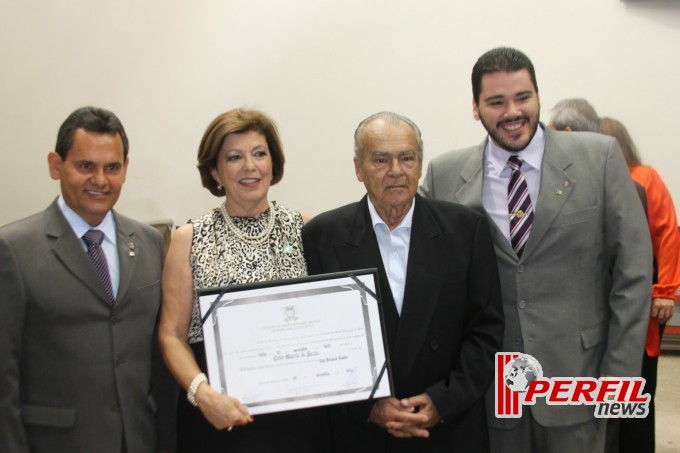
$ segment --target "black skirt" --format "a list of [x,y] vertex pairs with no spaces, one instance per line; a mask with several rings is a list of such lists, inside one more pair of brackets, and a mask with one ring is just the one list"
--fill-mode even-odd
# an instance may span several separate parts
[[[178,402],[178,453],[208,453],[213,452],[228,453],[237,452],[260,453],[322,453],[330,451],[331,445],[328,410],[324,407],[282,412],[254,416],[254,421],[244,426],[235,426],[231,431],[215,429],[203,416],[199,409],[189,404],[185,393],[181,392]],[[206,365],[204,345],[200,342],[191,346],[197,361],[202,370],[207,370]]]

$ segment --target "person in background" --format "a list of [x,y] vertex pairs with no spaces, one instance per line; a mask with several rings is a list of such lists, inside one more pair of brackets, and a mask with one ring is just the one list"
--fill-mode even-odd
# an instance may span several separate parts
[[[421,190],[427,197],[465,204],[489,216],[499,269],[505,319],[503,351],[529,354],[540,362],[545,377],[640,376],[640,361],[649,313],[646,301],[651,288],[651,246],[643,211],[616,140],[598,134],[551,131],[540,124],[540,100],[534,67],[530,59],[517,49],[502,47],[485,52],[477,61],[472,70],[473,117],[481,122],[488,135],[481,144],[438,156],[430,162]],[[542,400],[524,407],[521,418],[497,418],[493,416],[494,388],[486,394],[492,452],[557,453],[594,453],[604,451],[606,420],[595,418],[591,405],[550,406]]]
[[258,416],[254,421],[246,407],[234,398],[214,390],[206,381],[206,359],[196,289],[307,276],[300,235],[304,220],[302,215],[268,200],[269,188],[282,179],[285,159],[276,126],[270,118],[258,111],[236,108],[215,118],[204,133],[198,152],[198,168],[203,186],[222,201],[219,206],[179,228],[172,238],[163,275],[163,300],[159,339],[164,358],[179,385],[188,392],[180,398],[178,412],[178,446],[180,452],[282,452],[317,453],[326,451],[329,446],[326,408],[319,408]]
[[60,181],[61,194],[46,210],[0,228],[0,449],[5,452],[62,453],[85,452],[112,453],[137,453],[173,450],[174,412],[175,388],[158,352],[155,334],[161,298],[161,273],[165,251],[163,240],[157,230],[113,211],[125,181],[128,164],[128,139],[120,120],[111,112],[97,107],[84,107],[72,112],[60,126],[55,150],[47,155],[51,178]]
[[381,112],[362,120],[355,132],[354,165],[357,179],[364,184],[367,194],[358,202],[321,214],[304,226],[302,233],[310,275],[367,268],[378,268],[387,345],[395,392],[394,397],[335,406],[331,408],[335,453],[378,453],[407,452],[419,453],[463,451],[468,453],[487,452],[489,447],[483,396],[493,377],[494,356],[500,346],[503,333],[503,321],[494,251],[485,217],[463,206],[423,198],[416,193],[422,170],[423,148],[420,130],[409,118],[390,112]]
[[633,179],[644,187],[647,201],[649,229],[651,236],[654,260],[653,274],[654,282],[651,294],[651,315],[648,326],[646,342],[642,363],[642,375],[646,380],[645,391],[652,396],[648,416],[643,419],[620,419],[619,452],[628,452],[643,453],[655,451],[655,429],[654,400],[657,378],[658,359],[660,352],[660,345],[665,323],[673,316],[675,305],[675,295],[680,285],[680,235],[673,200],[659,174],[650,166],[642,165],[637,148],[625,126],[615,119],[605,117],[600,120],[602,133],[615,138],[619,143]]
[[587,100],[580,98],[571,98],[562,100],[556,104],[550,112],[550,117],[548,125],[551,129],[559,131],[589,132],[600,133],[600,119],[592,105]]
[[[579,132],[588,132],[601,133],[600,119],[595,109],[587,100],[580,98],[571,98],[565,99],[557,103],[550,112],[550,117],[548,127],[556,131]],[[635,187],[644,209],[645,215],[647,215],[647,199],[644,187],[635,181]]]

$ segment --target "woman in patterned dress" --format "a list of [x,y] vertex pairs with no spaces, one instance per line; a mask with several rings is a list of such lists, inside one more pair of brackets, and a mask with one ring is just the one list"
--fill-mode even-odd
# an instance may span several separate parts
[[302,250],[300,231],[304,222],[302,215],[268,200],[268,187],[279,182],[283,176],[284,157],[275,124],[261,112],[237,108],[219,115],[208,127],[201,141],[198,154],[198,167],[203,185],[214,195],[224,199],[220,206],[180,227],[175,233],[171,242],[163,274],[163,301],[159,334],[161,349],[168,367],[179,384],[188,393],[180,396],[178,408],[178,451],[183,452],[322,452],[329,448],[326,411],[319,408],[260,415],[254,421],[247,408],[236,399],[213,389],[205,380],[206,362],[196,289],[304,276],[307,272]]

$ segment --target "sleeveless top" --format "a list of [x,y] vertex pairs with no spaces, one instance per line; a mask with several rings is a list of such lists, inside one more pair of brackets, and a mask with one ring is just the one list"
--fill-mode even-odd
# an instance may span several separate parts
[[[194,305],[188,340],[189,344],[203,341],[200,312],[196,290],[202,288],[249,283],[298,277],[307,275],[307,269],[303,254],[301,231],[303,223],[301,214],[278,205],[274,201],[275,222],[273,230],[266,241],[259,245],[251,245],[240,240],[228,227],[219,207],[189,222],[193,225],[193,233],[190,260],[194,290]],[[266,230],[269,220],[270,208],[257,217],[231,217],[232,223],[243,233],[249,236],[254,236]]]

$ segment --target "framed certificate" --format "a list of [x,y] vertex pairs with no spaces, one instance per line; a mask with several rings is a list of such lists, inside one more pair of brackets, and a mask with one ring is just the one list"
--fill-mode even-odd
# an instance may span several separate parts
[[253,415],[390,396],[392,392],[391,378],[381,319],[382,315],[375,268],[354,271],[251,284],[202,289],[198,290],[210,385],[217,390],[239,399]]

